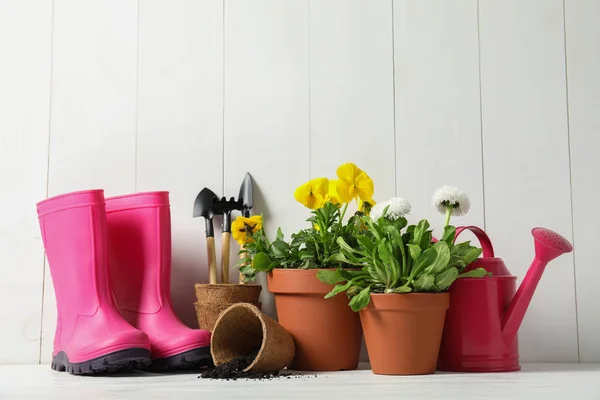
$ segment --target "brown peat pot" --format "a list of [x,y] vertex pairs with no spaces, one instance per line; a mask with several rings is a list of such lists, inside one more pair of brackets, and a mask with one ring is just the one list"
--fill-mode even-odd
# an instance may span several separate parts
[[220,303],[236,303],[241,302],[254,303],[258,302],[262,290],[262,286],[257,284],[198,284],[194,284],[197,301],[200,305]]
[[281,325],[263,313],[256,307],[248,303],[235,303],[221,313],[215,325],[211,340],[211,353],[214,362],[217,366],[230,361],[237,357],[244,356],[254,352],[258,353],[252,363],[242,371],[276,372],[287,367],[293,358],[295,350],[293,338]]
[[328,299],[323,298],[335,286],[322,283],[316,277],[318,269],[303,270],[295,269],[276,269],[269,272],[267,281],[269,291],[274,294],[279,323],[292,335],[296,348],[295,358],[289,368],[301,371],[328,371],[351,370],[358,368],[362,336],[360,316],[348,306],[348,297],[343,293]]
[[407,294],[372,294],[368,305],[359,312],[372,371],[376,374],[389,375],[416,375],[431,374],[435,372],[441,341],[446,312],[449,307],[449,293],[411,293]]
[[262,286],[257,284],[195,284],[195,291],[197,300],[194,304],[196,311],[198,326],[202,329],[213,330],[215,323],[221,312],[233,304],[240,303],[249,303],[261,309],[261,304],[259,298],[262,290]]

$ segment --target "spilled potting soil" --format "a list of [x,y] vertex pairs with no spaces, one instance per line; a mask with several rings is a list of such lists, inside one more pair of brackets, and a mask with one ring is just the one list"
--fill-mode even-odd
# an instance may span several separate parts
[[253,362],[259,351],[254,351],[244,356],[240,356],[235,358],[228,362],[207,370],[198,377],[208,379],[235,380],[242,379],[265,380],[270,380],[280,378],[292,379],[292,374],[288,372],[277,371],[269,372],[258,372],[252,371],[246,372],[242,371]]

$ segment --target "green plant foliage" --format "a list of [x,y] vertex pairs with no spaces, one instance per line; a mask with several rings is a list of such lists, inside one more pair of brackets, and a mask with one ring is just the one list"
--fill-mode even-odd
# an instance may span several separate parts
[[359,218],[367,228],[356,232],[353,242],[348,242],[344,236],[337,237],[339,252],[331,255],[330,259],[338,262],[342,265],[350,265],[361,269],[357,271],[342,270],[328,271],[320,271],[317,276],[323,282],[337,285],[324,297],[329,298],[345,291],[350,299],[349,305],[356,312],[369,304],[371,293],[384,293],[445,292],[458,277],[482,277],[489,274],[481,268],[464,273],[466,266],[476,260],[483,250],[471,245],[469,241],[453,244],[456,230],[454,226],[446,225],[442,238],[434,243],[429,222],[424,219],[413,225],[407,226],[407,220],[403,217],[393,220],[383,216],[374,222],[368,215]]
[[239,253],[245,255],[238,265],[247,282],[254,282],[257,272],[268,272],[275,268],[301,269],[343,268],[348,266],[339,258],[340,250],[340,240],[345,245],[356,245],[355,237],[361,226],[360,217],[362,213],[357,213],[349,218],[346,224],[341,223],[347,206],[341,207],[331,202],[327,202],[321,207],[312,211],[310,216],[307,220],[310,224],[310,228],[301,230],[291,235],[291,240],[286,241],[280,227],[275,238],[271,243],[262,229],[252,234],[252,239]]

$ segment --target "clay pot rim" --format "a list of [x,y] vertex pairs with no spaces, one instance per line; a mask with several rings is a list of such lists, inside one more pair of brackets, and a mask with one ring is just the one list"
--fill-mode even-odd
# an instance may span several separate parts
[[[290,269],[284,268],[277,268],[270,271],[267,276],[267,284],[269,292],[275,294],[293,294],[324,295],[330,292],[335,285],[327,284],[320,281],[317,277],[318,272],[323,270],[332,271],[338,270],[335,268]],[[361,270],[359,268],[355,270]]]
[[450,292],[428,292],[406,293],[370,293],[371,300],[367,306],[359,311],[362,312],[395,311],[405,311],[418,312],[436,310],[448,310],[450,303]]
[[[291,271],[298,272],[302,272],[307,273],[313,271],[325,270],[334,271],[338,269],[339,268],[310,268],[306,269],[302,268],[284,268],[276,267],[269,271],[269,274],[271,274],[275,271],[280,272],[286,271],[293,272]],[[355,267],[351,268],[342,268],[345,270],[359,270],[363,269],[358,267]]]
[[[264,321],[261,317],[261,311],[255,306],[250,303],[235,303],[222,312],[219,316],[215,322],[214,327],[217,328],[220,322],[223,317],[227,316],[227,311],[237,308],[242,308],[246,310],[251,311],[255,318],[260,322],[262,330],[262,340],[260,349],[253,361],[253,362],[244,369],[243,368],[243,372],[247,372],[251,370],[256,364],[264,358],[265,347],[267,340],[267,329],[266,325]],[[214,357],[212,353],[212,345],[211,348],[211,355]],[[214,335],[214,329],[213,332]]]

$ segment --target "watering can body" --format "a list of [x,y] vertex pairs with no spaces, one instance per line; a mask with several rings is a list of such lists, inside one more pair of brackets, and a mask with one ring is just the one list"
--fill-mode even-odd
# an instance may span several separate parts
[[506,341],[502,328],[504,316],[516,292],[516,276],[511,276],[501,258],[485,257],[474,261],[465,271],[477,268],[484,268],[494,276],[479,278],[458,278],[449,290],[450,294],[450,306],[447,312],[437,368],[442,371],[465,372],[500,372],[520,370],[517,334]]
[[495,257],[493,247],[486,233],[478,227],[468,226],[456,229],[455,240],[462,231],[469,230],[478,238],[484,255],[466,267],[464,272],[481,267],[493,275],[480,278],[459,277],[450,288],[450,306],[447,312],[438,361],[438,370],[461,372],[494,372],[515,371],[520,369],[517,332],[545,268],[548,263],[562,254],[571,252],[573,248],[569,241],[555,232],[544,228],[532,228],[535,248],[535,256],[519,288],[516,288],[516,277],[511,274],[501,258]]

